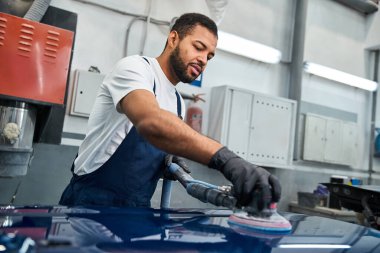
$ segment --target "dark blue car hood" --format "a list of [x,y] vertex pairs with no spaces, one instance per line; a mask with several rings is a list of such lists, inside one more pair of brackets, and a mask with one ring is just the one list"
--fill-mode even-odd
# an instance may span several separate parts
[[15,252],[17,248],[29,243],[29,252],[85,252],[234,252],[344,252],[353,253],[380,252],[380,231],[353,224],[325,218],[289,213],[282,213],[292,224],[293,228],[291,233],[283,236],[275,236],[251,233],[247,234],[235,231],[228,225],[227,220],[232,211],[225,210],[199,209],[175,209],[168,211],[152,209],[124,208],[77,208],[55,207],[0,207],[0,251]]

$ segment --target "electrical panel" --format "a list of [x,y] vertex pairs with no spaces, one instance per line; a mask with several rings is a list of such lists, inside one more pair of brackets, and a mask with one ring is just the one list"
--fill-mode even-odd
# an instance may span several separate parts
[[71,105],[70,114],[76,116],[89,117],[90,113],[95,102],[96,97],[100,86],[105,76],[105,75],[93,72],[86,71],[76,70],[75,75],[72,100]]
[[[261,163],[290,164],[293,158],[290,148],[292,148],[293,137],[292,132],[294,131],[293,126],[294,114],[295,105],[292,101],[256,94],[254,97],[251,115],[251,119],[249,149],[249,153],[248,160],[256,161]],[[256,145],[258,141],[260,141],[260,145]]]
[[208,135],[212,138],[217,140],[243,158],[251,162],[261,166],[284,167],[288,167],[292,164],[293,156],[294,136],[296,112],[296,102],[291,100],[258,93],[248,90],[227,86],[212,87],[211,96]]
[[233,150],[240,156],[245,159],[247,159],[248,149],[248,140],[250,136],[250,127],[251,107],[248,105],[251,105],[253,97],[252,94],[240,91],[234,91],[231,98],[230,113],[228,130],[228,134],[226,142],[231,150]]

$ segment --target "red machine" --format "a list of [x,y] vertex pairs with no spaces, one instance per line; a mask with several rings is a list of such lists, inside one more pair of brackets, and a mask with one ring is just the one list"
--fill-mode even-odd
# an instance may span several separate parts
[[44,24],[3,13],[0,13],[0,94],[25,99],[31,101],[45,102],[55,104],[64,104],[64,100],[74,34],[73,32]]
[[[33,157],[33,142],[43,142],[59,144],[61,139],[65,112],[68,77],[70,66],[77,15],[73,13],[50,6],[44,5],[47,9],[40,19],[35,13],[40,14],[42,1],[35,1],[36,5],[32,5],[33,12],[31,20],[40,20],[42,23],[0,12],[0,177],[9,177],[25,175]],[[0,1],[0,10],[10,11],[8,7],[20,7],[19,2],[14,1],[4,2]]]

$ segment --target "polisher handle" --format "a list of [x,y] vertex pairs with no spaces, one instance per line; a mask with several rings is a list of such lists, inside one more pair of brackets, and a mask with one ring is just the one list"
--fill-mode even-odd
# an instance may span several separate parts
[[210,203],[216,206],[222,206],[227,208],[232,209],[235,207],[237,201],[236,198],[221,191],[217,189],[211,188],[201,184],[195,183],[190,183],[186,188],[188,194],[206,203]]
[[225,191],[221,190],[221,187],[205,182],[192,178],[188,173],[184,172],[182,168],[173,162],[168,168],[169,172],[184,186],[188,194],[197,199],[201,201],[206,203],[210,203],[216,206],[222,206],[230,209],[234,209],[237,202],[237,199],[230,194]]

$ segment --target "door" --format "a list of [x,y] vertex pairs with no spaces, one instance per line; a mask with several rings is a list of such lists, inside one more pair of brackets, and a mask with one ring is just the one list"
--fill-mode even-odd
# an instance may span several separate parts
[[304,148],[303,155],[303,159],[305,160],[320,161],[324,161],[325,137],[326,123],[326,119],[314,115],[306,114],[305,131]]
[[240,156],[245,159],[247,158],[248,143],[249,135],[249,131],[250,115],[252,103],[252,95],[245,92],[235,91],[237,90],[232,90],[232,96],[231,101],[229,123],[227,141],[227,145],[229,149],[230,149]]

